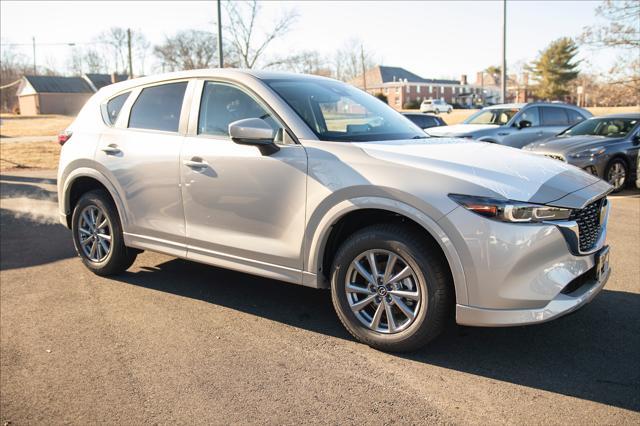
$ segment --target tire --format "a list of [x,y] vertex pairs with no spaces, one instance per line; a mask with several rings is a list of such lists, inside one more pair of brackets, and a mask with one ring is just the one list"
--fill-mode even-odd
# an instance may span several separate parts
[[605,170],[604,176],[604,180],[610,183],[614,188],[613,192],[619,192],[623,190],[626,186],[628,182],[629,174],[628,166],[625,161],[619,158],[615,158],[608,164]]
[[[452,280],[446,262],[439,253],[411,227],[391,224],[383,224],[367,227],[353,234],[340,247],[335,257],[331,272],[331,289],[333,305],[340,320],[347,330],[359,341],[379,350],[390,352],[404,352],[413,351],[426,345],[441,333],[450,318],[450,303],[452,299]],[[388,275],[398,274],[398,270],[404,270],[402,263],[411,268],[412,276],[392,284],[388,293],[382,293],[379,285],[373,293],[370,286],[368,294],[360,294],[368,280],[358,272],[353,262],[358,259],[365,259],[369,250],[374,252],[374,263],[381,268],[380,275],[383,275],[385,255],[387,262],[393,256],[397,256],[394,272]],[[397,291],[402,291],[415,297],[414,301],[403,299],[404,308],[415,311],[413,320],[403,312],[398,301]],[[351,307],[369,297],[376,297],[361,310],[355,311]],[[347,279],[358,287],[358,292],[348,292],[346,283]],[[394,288],[393,286],[405,286],[401,283],[408,283],[415,287],[403,288]],[[390,324],[387,307],[388,305],[394,319]],[[378,316],[378,329],[371,328],[375,321]],[[391,324],[398,327],[394,333]],[[350,284],[349,291],[353,290],[354,286]],[[377,316],[380,308],[384,312]],[[367,261],[371,273],[370,261]]]
[[[139,251],[125,247],[120,219],[116,207],[108,194],[102,190],[93,190],[82,195],[74,209],[72,217],[72,232],[74,245],[78,254],[87,268],[96,274],[102,276],[116,275],[122,273],[132,265]],[[91,222],[99,224],[106,223],[105,227],[97,228],[91,226]],[[94,216],[98,220],[93,220]]]

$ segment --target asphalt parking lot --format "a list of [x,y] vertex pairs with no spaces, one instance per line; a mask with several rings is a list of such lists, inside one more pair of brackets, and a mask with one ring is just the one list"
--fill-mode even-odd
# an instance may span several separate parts
[[75,255],[68,230],[56,222],[54,172],[8,172],[1,177],[0,336],[0,420],[2,424],[63,423],[297,424],[303,422],[338,424],[437,423],[556,423],[640,424],[640,194],[629,191],[613,198],[608,237],[613,274],[604,291],[590,304],[571,315],[549,323],[530,327],[486,329],[451,326],[434,344],[413,355],[384,354],[355,342],[341,326],[332,309],[329,293],[214,268],[148,252],[140,256],[128,273],[115,278],[100,278],[87,271]]

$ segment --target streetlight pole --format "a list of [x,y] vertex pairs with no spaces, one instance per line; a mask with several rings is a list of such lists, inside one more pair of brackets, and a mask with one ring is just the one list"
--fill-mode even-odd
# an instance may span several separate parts
[[503,0],[503,15],[502,38],[502,56],[501,79],[501,83],[502,103],[506,103],[507,89],[507,74],[506,65],[507,67],[506,58],[506,21],[507,5],[507,1]]
[[37,75],[36,66],[36,46],[35,37],[32,37],[32,41],[33,57],[33,74],[36,75]]
[[217,34],[217,40],[218,60],[218,64],[219,68],[223,68],[224,63],[223,58],[222,34],[221,1],[222,0],[217,0],[217,25],[218,29]]

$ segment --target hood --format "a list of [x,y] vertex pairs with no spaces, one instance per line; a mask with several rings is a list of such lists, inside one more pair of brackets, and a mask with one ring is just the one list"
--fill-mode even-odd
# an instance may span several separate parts
[[486,189],[485,194],[472,193],[467,195],[491,196],[511,200],[543,204],[552,203],[572,193],[600,182],[600,179],[566,163],[516,149],[495,144],[457,139],[441,138],[435,139],[402,141],[368,142],[356,144],[366,153],[375,158],[403,166],[425,170],[457,183],[450,188],[475,188],[479,186]]
[[476,132],[484,130],[494,129],[499,127],[498,125],[490,124],[456,124],[458,125],[443,126],[427,129],[427,133],[432,136],[443,137],[451,137],[467,135]]
[[535,142],[526,146],[523,149],[530,151],[564,153],[583,150],[618,141],[624,138],[608,138],[600,136],[584,135],[575,135],[577,136],[561,137],[555,137],[538,142]]

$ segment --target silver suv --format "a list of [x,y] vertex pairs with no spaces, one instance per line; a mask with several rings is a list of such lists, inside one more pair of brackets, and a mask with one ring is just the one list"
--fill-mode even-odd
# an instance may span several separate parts
[[61,221],[71,229],[75,248],[87,268],[100,275],[119,274],[131,266],[140,250],[149,250],[315,288],[330,288],[336,312],[347,329],[360,341],[386,351],[407,351],[423,345],[440,334],[454,306],[457,323],[478,326],[504,326],[543,322],[575,310],[592,299],[602,289],[609,275],[608,248],[605,244],[610,185],[568,164],[492,144],[427,137],[422,130],[378,99],[339,81],[312,76],[224,69],[190,71],[132,80],[107,86],[92,96],[66,134],[57,177]]
[[439,137],[459,137],[476,139],[482,141],[500,144],[516,148],[521,148],[530,143],[548,138],[556,135],[571,125],[592,117],[590,112],[572,105],[560,103],[537,102],[525,104],[506,104],[487,107],[470,116],[462,124],[440,127],[426,131],[429,135]]

